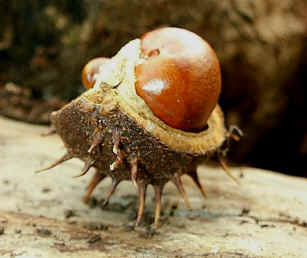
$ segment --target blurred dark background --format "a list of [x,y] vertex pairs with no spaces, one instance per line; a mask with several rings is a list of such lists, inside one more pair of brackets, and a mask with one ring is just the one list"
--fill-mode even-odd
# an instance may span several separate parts
[[0,114],[33,123],[48,123],[49,113],[83,92],[80,79],[81,69],[88,60],[98,56],[112,56],[128,41],[138,37],[145,32],[161,26],[175,26],[192,30],[207,40],[216,51],[222,65],[223,77],[223,90],[220,102],[226,115],[228,124],[236,124],[244,131],[245,135],[240,142],[233,145],[229,154],[229,159],[235,162],[307,177],[307,121],[306,117],[307,107],[306,69],[307,65],[307,0],[225,0],[221,1],[211,0],[149,0],[145,1],[129,0],[33,0],[21,1],[17,0],[5,1],[0,0]]

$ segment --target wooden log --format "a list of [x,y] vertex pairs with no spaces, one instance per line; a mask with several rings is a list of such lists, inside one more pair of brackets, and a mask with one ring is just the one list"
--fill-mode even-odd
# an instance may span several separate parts
[[124,182],[119,185],[118,189],[107,208],[102,209],[102,202],[109,189],[110,180],[103,182],[95,191],[89,205],[84,205],[81,200],[86,192],[85,188],[93,171],[80,178],[71,178],[77,175],[82,165],[78,160],[71,160],[45,173],[35,174],[34,171],[56,159],[65,151],[58,136],[41,137],[40,135],[48,130],[48,127],[30,125],[6,119],[0,118],[0,232],[0,256],[5,257],[19,256],[26,257],[165,257],[301,257],[307,256],[307,183],[306,179],[287,176],[273,172],[244,167],[240,168],[232,168],[233,174],[239,179],[240,185],[236,184],[219,169],[211,166],[203,166],[198,169],[201,181],[205,186],[207,197],[205,201],[189,177],[184,178],[184,184],[193,209],[188,211],[172,183],[167,185],[163,196],[161,226],[156,233],[148,227],[153,222],[154,206],[154,193],[150,187],[148,195],[144,222],[138,227],[133,229],[137,205],[137,191],[131,182]]

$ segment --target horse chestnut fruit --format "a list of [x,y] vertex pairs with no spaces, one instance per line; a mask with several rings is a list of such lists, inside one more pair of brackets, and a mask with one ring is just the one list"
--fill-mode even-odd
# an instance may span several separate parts
[[93,166],[97,171],[91,181],[83,202],[87,202],[95,187],[106,177],[111,177],[112,185],[105,201],[106,205],[119,183],[124,180],[131,180],[138,187],[139,204],[136,225],[140,223],[144,211],[146,190],[148,185],[154,186],[156,206],[154,226],[158,227],[161,208],[162,191],[166,183],[170,181],[174,183],[189,208],[190,206],[180,177],[185,174],[191,177],[204,196],[205,194],[196,171],[198,165],[211,155],[220,153],[220,148],[229,135],[226,130],[222,111],[217,104],[221,83],[220,69],[217,58],[210,46],[197,35],[184,29],[172,28],[163,28],[148,33],[143,36],[128,43],[112,58],[108,59],[103,58],[95,59],[85,66],[82,73],[83,83],[87,91],[51,115],[51,121],[57,133],[63,141],[67,151],[60,159],[40,171],[49,169],[71,158],[80,158],[85,164],[80,175],[84,175]]

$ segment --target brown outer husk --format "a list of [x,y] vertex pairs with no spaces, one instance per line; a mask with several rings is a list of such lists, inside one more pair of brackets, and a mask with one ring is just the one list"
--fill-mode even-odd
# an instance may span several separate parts
[[[166,145],[141,126],[137,124],[133,118],[123,111],[121,105],[114,105],[113,110],[106,112],[104,104],[93,103],[93,99],[102,101],[103,97],[98,92],[92,91],[84,94],[58,111],[53,113],[52,118],[52,122],[55,127],[57,132],[61,137],[69,153],[74,157],[79,158],[84,161],[93,160],[94,165],[100,172],[117,180],[130,180],[130,161],[137,156],[137,163],[138,167],[137,180],[142,180],[147,184],[151,184],[155,185],[164,184],[177,174],[188,173],[190,169],[203,160],[208,154],[213,152],[219,147],[222,142],[214,148],[208,149],[205,154],[193,153],[186,151],[179,151],[175,149],[170,145]],[[110,165],[116,160],[117,155],[113,153],[113,131],[119,130],[120,140],[120,148],[123,154],[123,162],[114,171],[110,170]],[[104,139],[100,146],[91,153],[87,152],[97,137],[101,137],[103,133]],[[220,122],[223,123],[222,116]]]
[[[136,39],[129,42],[98,72],[94,87],[52,115],[52,120],[57,132],[61,137],[70,155],[76,157],[97,168],[100,173],[110,176],[116,181],[131,179],[130,170],[135,171],[137,165],[137,177],[132,179],[136,182],[141,181],[146,184],[160,185],[165,183],[175,176],[194,171],[197,164],[210,153],[214,152],[224,142],[226,135],[222,111],[217,106],[210,116],[207,129],[198,133],[191,133],[169,127],[155,116],[143,100],[135,93],[135,66],[140,62],[140,40]],[[100,143],[96,148],[91,148],[96,141]],[[89,152],[89,148],[94,150]],[[118,147],[115,143],[119,142]]]

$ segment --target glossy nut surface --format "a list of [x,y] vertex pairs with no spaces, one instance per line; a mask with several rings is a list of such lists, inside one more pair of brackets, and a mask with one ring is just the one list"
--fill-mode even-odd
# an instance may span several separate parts
[[145,34],[141,39],[141,52],[142,62],[136,66],[136,92],[147,104],[156,116],[171,127],[187,131],[195,132],[200,131],[206,127],[208,118],[215,107],[217,103],[221,88],[221,78],[219,62],[215,53],[208,43],[194,33],[187,30],[176,28],[161,28]]
[[99,71],[99,68],[106,64],[110,59],[108,58],[103,57],[99,57],[91,60],[84,66],[81,77],[84,88],[89,89],[93,87],[95,83],[95,73],[96,75]]

